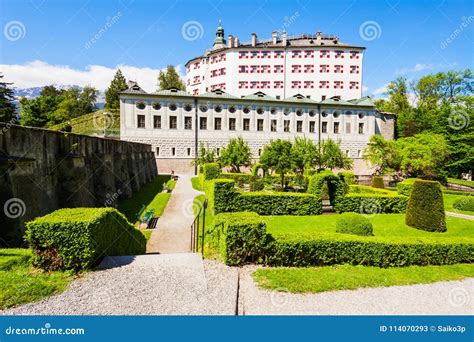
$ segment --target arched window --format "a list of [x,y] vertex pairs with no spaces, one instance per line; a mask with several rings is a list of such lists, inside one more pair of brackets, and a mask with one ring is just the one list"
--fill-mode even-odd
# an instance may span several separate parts
[[153,109],[158,110],[162,109],[161,108],[161,104],[158,102],[154,102],[152,105]]
[[146,107],[145,103],[142,101],[140,101],[136,103],[136,108],[141,109],[139,110],[144,110]]

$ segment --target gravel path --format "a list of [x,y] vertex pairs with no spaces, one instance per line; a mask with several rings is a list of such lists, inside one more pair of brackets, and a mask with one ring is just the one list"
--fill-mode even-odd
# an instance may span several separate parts
[[74,281],[65,292],[45,299],[16,308],[0,311],[1,315],[231,315],[235,314],[237,283],[237,270],[215,262],[202,260],[199,254],[180,253],[176,254],[148,255],[132,257],[106,257],[101,265],[102,269],[88,274]]
[[405,286],[396,286],[384,288],[372,288],[327,292],[316,294],[288,294],[283,288],[281,292],[267,290],[258,288],[250,275],[257,267],[249,266],[242,270],[240,278],[241,297],[240,314],[251,315],[474,315],[474,277],[459,281],[439,282],[431,284],[425,284]]
[[451,212],[447,212],[446,210],[446,215],[449,216],[460,218],[471,220],[474,220],[474,216],[472,215],[457,213]]
[[153,231],[147,245],[147,253],[175,253],[190,252],[190,227],[194,219],[193,202],[194,198],[202,193],[193,189],[190,176],[186,175],[180,175],[163,214],[159,219],[156,227]]

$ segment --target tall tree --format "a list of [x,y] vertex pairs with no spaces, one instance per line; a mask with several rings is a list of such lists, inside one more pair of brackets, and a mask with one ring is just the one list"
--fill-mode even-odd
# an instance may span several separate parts
[[195,165],[203,165],[207,163],[212,163],[216,161],[216,153],[215,149],[209,148],[209,146],[205,146],[202,142],[199,148],[198,155],[195,159],[193,163]]
[[127,89],[127,82],[120,69],[118,69],[106,92],[106,101],[105,108],[112,110],[118,110],[120,107],[120,102],[119,93]]
[[311,168],[314,164],[315,160],[317,156],[317,147],[312,140],[306,137],[295,137],[295,141],[293,145],[291,150],[294,166],[296,173],[303,174],[306,168]]
[[315,160],[313,165],[320,169],[325,169],[323,168],[332,169],[338,168],[341,169],[352,169],[352,160],[341,150],[339,141],[337,142],[331,139],[327,139],[320,142],[318,146]]
[[10,87],[11,83],[7,83],[2,81],[4,75],[0,74],[0,122],[12,122],[12,121],[16,122],[16,108],[13,102],[14,100],[14,95],[13,91]]
[[232,168],[232,172],[240,172],[240,167],[243,166],[249,165],[251,160],[251,152],[250,148],[247,143],[242,137],[237,137],[239,138],[231,139],[225,148],[223,148],[219,158],[219,161],[222,166],[229,166]]
[[172,65],[168,65],[167,68],[166,72],[160,71],[158,78],[159,84],[159,90],[165,90],[169,89],[174,88],[185,91],[185,85],[181,78]]
[[262,153],[260,157],[260,163],[267,168],[275,171],[281,175],[281,182],[282,190],[284,187],[284,179],[285,173],[292,169],[293,164],[291,152],[292,146],[291,142],[286,140],[276,139],[278,140],[271,140],[270,143],[264,146]]

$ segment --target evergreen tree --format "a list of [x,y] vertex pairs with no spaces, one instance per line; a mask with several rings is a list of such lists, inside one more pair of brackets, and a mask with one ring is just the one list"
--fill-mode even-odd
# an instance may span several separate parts
[[1,80],[4,76],[0,74],[0,122],[11,122],[13,119],[16,123],[16,108],[13,102],[14,98],[13,91],[10,87],[11,83],[2,82]]
[[169,89],[174,88],[185,91],[185,85],[181,78],[172,65],[168,65],[166,72],[160,71],[158,78],[159,84],[159,90],[165,90]]
[[118,69],[106,92],[106,101],[105,108],[112,110],[118,110],[120,107],[120,103],[119,92],[123,91],[127,89],[127,82],[120,69]]

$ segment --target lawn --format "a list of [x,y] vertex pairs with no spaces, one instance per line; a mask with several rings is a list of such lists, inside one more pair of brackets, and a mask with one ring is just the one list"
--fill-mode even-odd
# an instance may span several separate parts
[[464,198],[470,195],[459,195],[443,193],[443,196],[445,208],[446,211],[465,214],[470,215],[474,215],[474,212],[470,211],[466,211],[460,210],[453,208],[453,205],[456,200]]
[[35,301],[47,296],[63,291],[74,277],[66,272],[47,272],[36,269],[31,266],[29,262],[31,255],[31,251],[27,249],[0,249],[0,309],[3,309]]
[[[156,195],[161,193],[163,187],[170,179],[170,175],[159,175],[149,182],[143,186],[139,191],[135,193],[129,198],[120,200],[118,204],[118,210],[124,214],[129,221],[133,223],[137,221],[140,211],[144,207],[146,207],[154,200]],[[158,211],[162,207],[164,208],[163,202],[160,198],[156,203]]]
[[356,240],[380,242],[441,242],[457,242],[474,243],[474,221],[451,217],[447,217],[447,232],[441,233],[433,233],[413,228],[405,225],[405,214],[379,214],[369,218],[373,225],[374,236],[358,236],[346,234],[336,233],[336,221],[340,215],[297,216],[266,216],[267,227],[267,231],[273,235],[276,239],[293,240],[335,239],[339,240],[352,241]]
[[459,280],[469,277],[474,277],[474,264],[456,264],[444,266],[412,266],[400,268],[384,268],[361,266],[341,265],[322,267],[294,268],[265,268],[259,269],[253,273],[253,277],[259,286],[264,288],[295,293],[315,293],[327,291],[346,290],[368,287],[383,287],[399,285],[424,284],[440,281]]

